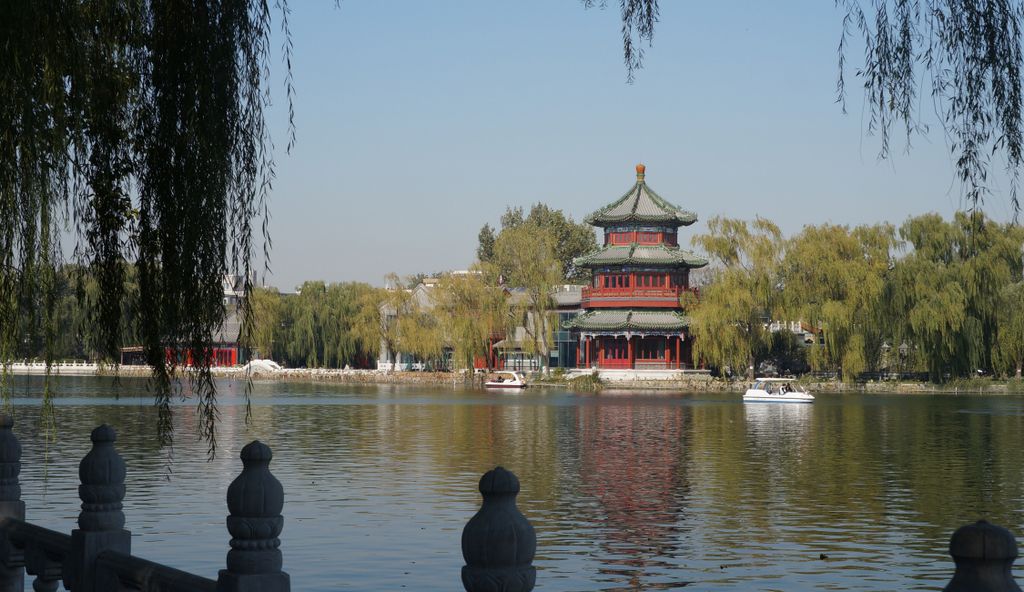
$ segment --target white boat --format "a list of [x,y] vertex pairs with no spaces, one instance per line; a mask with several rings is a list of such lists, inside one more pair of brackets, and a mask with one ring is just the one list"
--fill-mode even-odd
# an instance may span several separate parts
[[787,378],[756,378],[754,383],[746,392],[743,397],[743,402],[767,402],[790,403],[810,403],[814,402],[814,396],[809,393],[801,386],[795,383],[795,379]]
[[483,385],[488,388],[497,388],[518,389],[527,388],[528,385],[524,377],[521,373],[514,371],[497,371],[492,374]]

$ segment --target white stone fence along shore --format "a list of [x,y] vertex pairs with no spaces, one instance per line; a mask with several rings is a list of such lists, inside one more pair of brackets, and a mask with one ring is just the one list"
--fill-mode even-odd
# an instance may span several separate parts
[[[58,375],[93,375],[104,368],[100,365],[95,363],[83,361],[55,361],[50,366],[50,373]],[[47,373],[47,366],[45,362],[35,361],[29,362],[14,362],[8,365],[8,370],[14,374],[42,375]]]
[[[231,536],[225,566],[214,579],[196,575],[132,555],[130,532],[124,529],[125,517],[121,507],[125,494],[126,465],[114,447],[115,429],[103,424],[91,433],[92,448],[79,464],[81,510],[77,527],[69,535],[25,522],[26,512],[20,488],[21,446],[12,430],[13,419],[0,415],[0,592],[23,592],[25,574],[34,575],[33,591],[56,591],[60,583],[73,592],[290,592],[290,576],[282,570],[283,560],[279,537],[283,527],[284,487],[270,472],[271,448],[256,440],[245,446],[240,453],[243,469],[227,489],[227,529]],[[466,592],[529,592],[535,587],[536,571],[532,564],[536,549],[536,536],[532,526],[515,505],[520,486],[517,476],[499,466],[483,475],[478,486],[484,500],[480,509],[464,527],[461,545],[466,564],[462,569],[461,580]],[[957,568],[944,592],[1021,592],[1012,575],[1012,564],[1019,553],[1014,536],[1003,528],[983,521],[961,527],[952,536],[949,549]]]

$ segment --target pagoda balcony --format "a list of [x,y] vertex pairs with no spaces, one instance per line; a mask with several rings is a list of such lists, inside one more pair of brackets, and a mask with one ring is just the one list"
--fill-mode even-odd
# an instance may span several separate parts
[[586,308],[680,308],[680,297],[686,292],[693,293],[699,300],[699,288],[671,287],[594,287],[586,286],[582,288],[581,301],[581,307]]

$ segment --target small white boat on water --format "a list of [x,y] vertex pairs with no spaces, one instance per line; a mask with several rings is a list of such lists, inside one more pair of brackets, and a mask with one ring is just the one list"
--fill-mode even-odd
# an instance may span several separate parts
[[498,371],[491,374],[483,385],[487,388],[521,389],[529,387],[524,377],[521,373],[514,371]]
[[809,393],[801,386],[795,383],[795,379],[787,378],[756,378],[754,383],[746,392],[743,397],[743,402],[767,402],[790,403],[810,403],[814,402],[814,396]]

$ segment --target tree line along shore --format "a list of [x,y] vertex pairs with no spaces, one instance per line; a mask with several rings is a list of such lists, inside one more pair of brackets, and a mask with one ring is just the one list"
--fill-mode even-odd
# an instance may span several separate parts
[[[1019,225],[997,222],[976,211],[957,213],[951,221],[933,213],[914,217],[900,224],[806,226],[794,236],[785,236],[774,222],[758,216],[754,221],[712,217],[706,232],[692,237],[692,246],[710,261],[708,268],[692,276],[700,294],[684,293],[681,303],[694,337],[694,355],[717,376],[742,377],[766,371],[790,376],[827,371],[846,384],[869,383],[870,377],[918,373],[936,385],[984,376],[1001,379],[1020,377],[1024,363],[1024,231]],[[495,337],[531,324],[528,319],[553,315],[552,288],[566,283],[587,284],[589,271],[575,267],[572,260],[598,247],[592,229],[541,203],[527,210],[508,208],[498,229],[486,224],[480,234],[476,262],[468,272],[389,276],[386,289],[357,282],[306,281],[293,292],[257,287],[246,296],[250,319],[241,336],[254,355],[276,360],[286,367],[316,369],[373,368],[382,348],[410,353],[430,367],[461,370],[488,359]],[[86,269],[68,265],[56,277],[58,297],[53,331],[43,331],[34,318],[19,318],[19,331],[25,338],[9,359],[53,358],[102,358],[99,337],[90,332],[99,285]],[[121,343],[139,342],[138,306],[128,285],[122,309]],[[547,330],[529,332],[522,345],[529,354],[545,355],[557,323],[547,323]],[[411,288],[430,275],[437,280],[428,306],[411,297]],[[777,327],[787,323],[802,327],[802,339]],[[529,298],[509,298],[509,287],[528,293]],[[129,267],[124,274],[129,285],[137,274]]]

